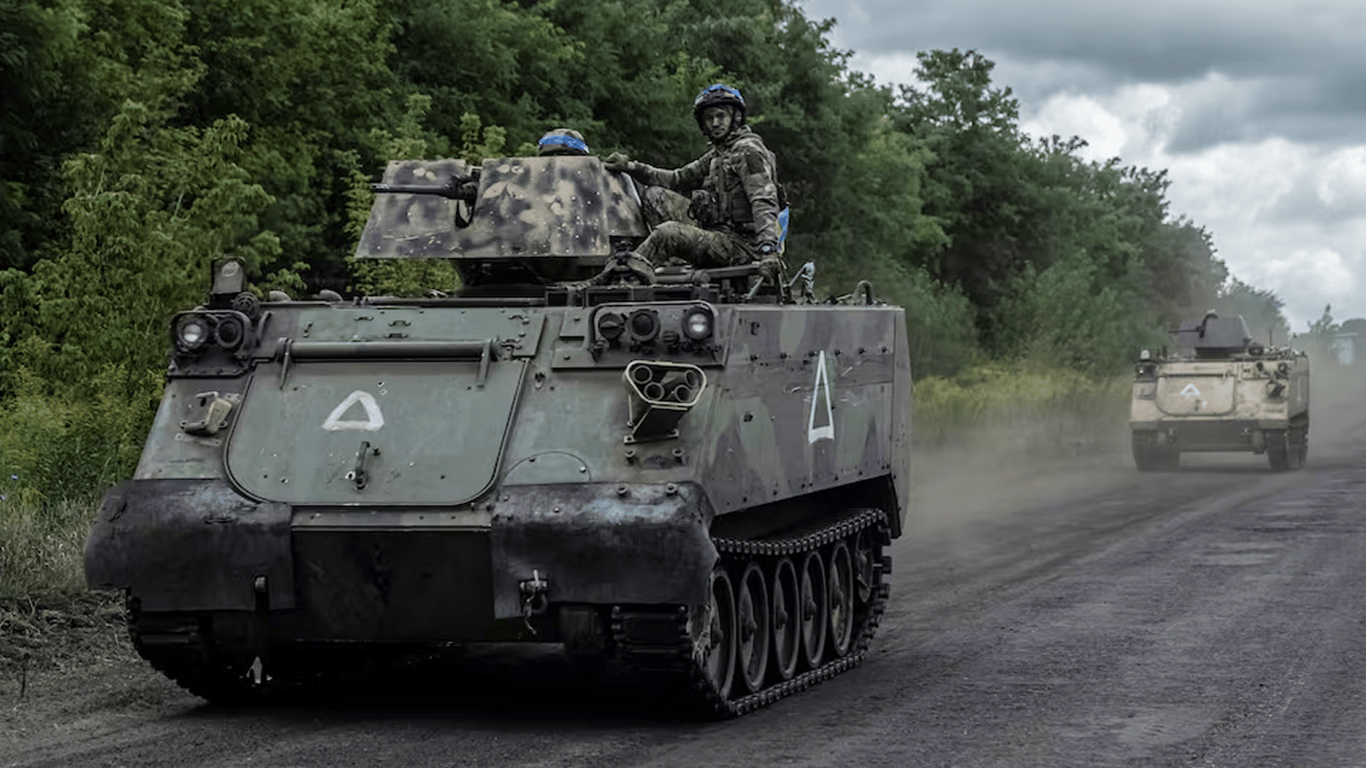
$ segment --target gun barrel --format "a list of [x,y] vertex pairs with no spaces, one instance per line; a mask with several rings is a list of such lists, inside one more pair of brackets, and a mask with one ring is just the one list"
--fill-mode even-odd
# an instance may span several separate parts
[[467,199],[467,195],[463,195],[458,187],[449,185],[443,186],[392,184],[375,183],[370,185],[372,190],[377,193],[420,194],[438,195],[450,199]]

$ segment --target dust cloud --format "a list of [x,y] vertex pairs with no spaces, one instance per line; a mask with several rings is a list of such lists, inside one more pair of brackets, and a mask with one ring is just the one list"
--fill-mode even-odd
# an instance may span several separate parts
[[1322,461],[1359,466],[1366,460],[1366,407],[1366,364],[1345,368],[1313,361],[1311,365],[1310,430],[1310,449],[1308,466],[1312,468]]
[[[1126,409],[1106,417],[1061,413],[1031,421],[987,425],[961,431],[944,446],[917,446],[912,453],[912,491],[906,523],[906,534],[945,532],[970,527],[972,523],[1128,486],[1139,487],[1159,476],[1137,472],[1131,457]],[[1366,465],[1366,365],[1346,369],[1320,363],[1311,369],[1309,470]],[[1252,453],[1183,454],[1181,472],[1232,471],[1259,475],[1266,471],[1266,457]]]

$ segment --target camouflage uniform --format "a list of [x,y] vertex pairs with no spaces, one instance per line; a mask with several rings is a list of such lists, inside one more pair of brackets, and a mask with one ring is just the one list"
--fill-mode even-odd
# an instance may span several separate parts
[[664,170],[634,161],[628,171],[633,178],[645,185],[665,188],[692,196],[691,214],[700,226],[677,221],[662,221],[636,250],[636,254],[658,265],[670,256],[682,258],[698,267],[707,268],[749,263],[759,258],[759,245],[765,242],[776,243],[780,240],[778,190],[774,155],[748,126],[740,125],[723,140],[715,144],[700,158],[676,170]]

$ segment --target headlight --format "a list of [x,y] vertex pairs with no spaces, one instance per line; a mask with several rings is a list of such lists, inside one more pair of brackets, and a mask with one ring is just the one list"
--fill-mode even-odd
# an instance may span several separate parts
[[187,315],[181,317],[177,322],[175,329],[175,341],[178,347],[186,351],[193,351],[202,347],[209,337],[211,330],[206,318],[198,315]]
[[233,350],[240,346],[245,336],[245,324],[236,316],[227,316],[220,319],[215,329],[215,339],[218,345],[229,351]]
[[683,321],[683,331],[686,337],[694,341],[699,341],[710,337],[713,332],[713,317],[710,311],[700,307],[689,310],[685,315]]
[[657,335],[659,331],[659,317],[653,310],[643,309],[638,309],[631,313],[628,321],[631,334],[639,341],[644,342],[652,341]]

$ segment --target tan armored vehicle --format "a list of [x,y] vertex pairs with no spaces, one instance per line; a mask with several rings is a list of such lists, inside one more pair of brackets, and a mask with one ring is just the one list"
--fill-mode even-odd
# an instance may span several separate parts
[[1306,457],[1309,425],[1309,362],[1305,353],[1287,348],[1267,348],[1253,340],[1242,317],[1220,318],[1213,311],[1197,322],[1186,323],[1171,333],[1174,351],[1152,358],[1145,349],[1135,369],[1130,421],[1134,461],[1141,471],[1176,469],[1181,452],[1249,452],[1267,455],[1271,469],[1279,471],[1302,467]]

